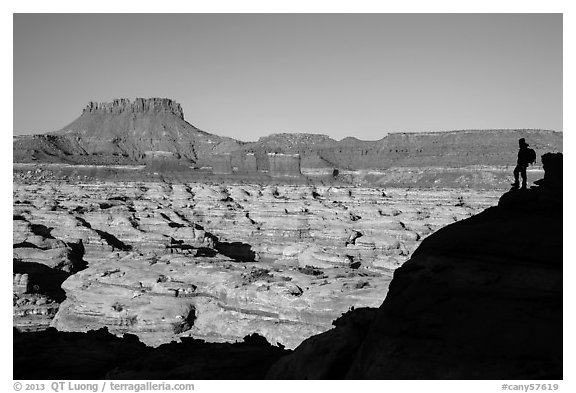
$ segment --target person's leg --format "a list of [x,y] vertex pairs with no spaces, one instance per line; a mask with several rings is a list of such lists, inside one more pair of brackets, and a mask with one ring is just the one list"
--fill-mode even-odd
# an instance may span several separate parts
[[515,181],[512,185],[515,187],[518,187],[519,185],[519,179],[520,167],[518,166],[516,166],[513,172]]
[[527,176],[526,171],[527,167],[522,167],[520,172],[522,179],[522,188],[525,189],[527,184]]

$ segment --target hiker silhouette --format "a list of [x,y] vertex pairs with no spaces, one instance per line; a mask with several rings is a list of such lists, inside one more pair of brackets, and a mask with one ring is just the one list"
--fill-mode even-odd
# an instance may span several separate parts
[[527,176],[526,171],[529,164],[535,162],[535,154],[534,150],[529,148],[529,144],[525,143],[525,138],[519,138],[519,150],[518,155],[517,164],[513,172],[515,181],[512,185],[514,189],[519,189],[519,176],[523,177],[522,178],[522,189],[526,189],[527,180]]

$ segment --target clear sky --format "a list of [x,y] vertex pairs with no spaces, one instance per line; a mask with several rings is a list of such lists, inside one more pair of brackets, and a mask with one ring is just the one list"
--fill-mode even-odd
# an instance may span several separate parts
[[274,132],[307,132],[327,134],[336,139],[352,136],[370,140],[379,139],[389,132],[487,128],[540,128],[562,131],[562,14],[139,14],[14,14],[14,134],[41,133],[60,129],[79,116],[88,101],[110,101],[114,98],[167,97],[182,103],[186,121],[205,131],[244,140],[254,140]]

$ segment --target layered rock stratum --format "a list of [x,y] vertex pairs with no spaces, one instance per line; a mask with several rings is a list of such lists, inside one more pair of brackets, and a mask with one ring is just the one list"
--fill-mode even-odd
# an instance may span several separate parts
[[[308,169],[328,168],[346,170],[437,167],[490,166],[511,165],[515,163],[518,139],[524,137],[536,151],[562,152],[562,133],[546,130],[528,129],[467,130],[444,132],[392,133],[374,141],[364,141],[350,137],[337,141],[325,135],[309,134],[274,134],[261,138],[256,142],[244,142],[211,134],[198,129],[186,121],[181,106],[173,100],[164,98],[138,98],[133,102],[127,99],[116,99],[109,103],[90,102],[79,117],[61,130],[49,133],[30,136],[18,136],[14,138],[14,162],[49,162],[93,164],[109,164],[145,162],[151,159],[161,159],[180,160],[200,166],[212,166],[213,154],[231,154],[231,166],[238,170],[255,168],[266,171],[270,169],[269,153],[298,154],[301,158],[301,167]],[[252,154],[256,162],[254,166]]]

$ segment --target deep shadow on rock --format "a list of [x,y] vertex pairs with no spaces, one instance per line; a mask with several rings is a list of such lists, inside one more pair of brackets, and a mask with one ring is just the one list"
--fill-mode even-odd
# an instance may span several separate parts
[[[547,179],[555,179],[530,190],[511,191],[503,195],[499,204],[469,219],[447,226],[425,239],[409,261],[396,271],[385,301],[375,313],[374,320],[358,318],[359,323],[348,323],[306,340],[296,350],[273,366],[266,377],[276,379],[562,379],[562,331],[562,188],[556,171],[561,170],[561,155],[546,163]],[[358,310],[354,314],[367,312]]]
[[237,343],[207,343],[202,340],[183,338],[181,343],[175,343],[165,344],[157,348],[149,350],[145,357],[137,357],[107,373],[106,379],[237,379],[244,380],[263,379],[271,364],[291,352],[280,347],[273,346],[267,342],[265,338],[256,334],[245,337],[243,342]]
[[237,261],[248,262],[252,262],[257,260],[257,255],[252,249],[252,245],[240,242],[222,242],[218,241],[215,245],[216,250],[220,253],[232,259]]
[[[252,250],[252,245],[240,242],[225,242],[221,241],[214,235],[210,233],[206,233],[206,237],[210,238],[214,244],[214,248],[217,252],[238,262],[252,262],[257,261],[259,257],[256,252]],[[199,248],[199,255],[212,257],[216,255],[215,250],[204,248]]]
[[66,296],[65,291],[61,288],[61,284],[70,276],[70,273],[60,270],[51,268],[43,264],[34,262],[23,262],[13,258],[13,274],[28,274],[31,279],[31,285],[35,287],[29,292],[34,292],[43,294],[58,302],[62,302]]
[[13,379],[99,379],[104,378],[107,372],[117,367],[124,362],[146,354],[150,351],[136,336],[128,335],[120,338],[108,333],[107,329],[101,329],[85,333],[69,332],[60,332],[52,327],[44,331],[28,333],[20,333],[14,328],[13,335],[14,342],[13,351]]
[[14,329],[14,345],[13,349],[14,379],[150,379],[263,379],[270,365],[291,351],[270,345],[264,338],[255,334],[245,337],[242,343],[207,343],[201,340],[185,338],[181,343],[164,344],[156,348],[147,347],[136,336],[128,334],[121,338],[113,335],[105,328],[85,333],[63,332],[51,328],[42,332],[20,333]]

